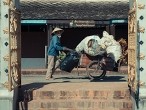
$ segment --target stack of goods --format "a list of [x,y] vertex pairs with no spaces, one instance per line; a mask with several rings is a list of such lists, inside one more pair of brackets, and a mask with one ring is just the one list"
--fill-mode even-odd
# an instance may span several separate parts
[[128,63],[128,45],[126,39],[121,38],[121,39],[117,41],[120,43],[122,50],[122,55],[120,59],[121,63],[122,64],[123,64],[127,65]]
[[83,51],[87,54],[91,56],[96,56],[100,54],[102,54],[101,47],[99,45],[100,40],[99,36],[95,35],[90,35],[92,36],[88,36],[83,39],[77,46],[75,50],[78,52],[82,52]]
[[114,60],[115,60],[116,63],[121,57],[122,55],[122,49],[120,43],[115,40],[113,36],[114,35],[109,35],[105,30],[103,33],[103,36],[100,41],[99,44],[100,46],[101,44],[102,48],[105,48],[107,53],[109,56],[110,57]]

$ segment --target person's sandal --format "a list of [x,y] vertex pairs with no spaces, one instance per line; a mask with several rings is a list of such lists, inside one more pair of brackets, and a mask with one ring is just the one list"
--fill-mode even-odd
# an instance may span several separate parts
[[54,77],[52,76],[48,77],[46,77],[46,80],[52,79]]

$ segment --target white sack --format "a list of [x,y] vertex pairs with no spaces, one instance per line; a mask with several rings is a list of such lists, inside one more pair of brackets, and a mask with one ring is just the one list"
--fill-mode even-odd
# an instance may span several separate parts
[[[95,56],[103,53],[100,51],[101,48],[98,43],[99,43],[100,39],[99,36],[95,35],[90,35],[92,36],[88,36],[83,39],[77,46],[75,50],[78,52],[84,51],[85,53],[91,56]],[[92,39],[96,40],[95,41],[92,47],[88,47],[88,45],[87,45],[90,39],[91,40]]]
[[109,35],[105,30],[103,33],[103,36],[100,41],[99,44],[100,45],[103,47],[107,48],[106,49],[107,54],[109,54],[112,59],[115,60],[116,63],[120,58],[122,56],[122,52],[121,45],[120,46],[119,42],[116,41],[112,35]]
[[113,60],[114,59],[116,63],[120,58],[122,54],[122,52],[120,44],[117,42],[116,41],[113,45],[109,46],[106,48],[106,50],[108,55],[109,53]]

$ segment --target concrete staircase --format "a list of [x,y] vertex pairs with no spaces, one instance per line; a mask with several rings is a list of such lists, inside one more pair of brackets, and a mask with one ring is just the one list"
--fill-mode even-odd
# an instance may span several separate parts
[[24,96],[23,101],[19,103],[19,110],[132,110],[132,103],[130,93],[127,86],[127,82],[78,82],[70,82],[54,83],[49,82],[47,83],[42,84],[40,88],[34,88],[27,90],[24,91]]

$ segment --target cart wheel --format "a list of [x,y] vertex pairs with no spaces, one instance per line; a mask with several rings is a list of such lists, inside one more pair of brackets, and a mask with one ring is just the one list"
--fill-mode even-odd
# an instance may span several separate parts
[[101,61],[93,61],[89,63],[86,68],[87,74],[88,75],[90,79],[100,79],[104,78],[104,77],[106,74],[106,66],[102,63],[99,62]]

